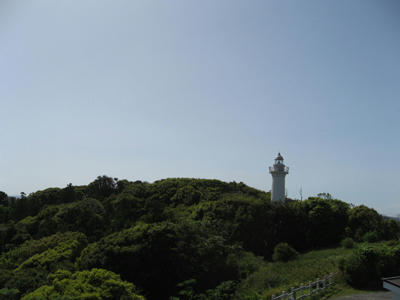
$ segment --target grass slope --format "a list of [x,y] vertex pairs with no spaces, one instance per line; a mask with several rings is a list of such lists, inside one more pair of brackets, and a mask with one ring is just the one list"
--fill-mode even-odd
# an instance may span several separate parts
[[318,250],[299,255],[298,259],[286,263],[282,262],[265,262],[253,273],[246,278],[241,284],[238,290],[238,295],[237,299],[244,299],[249,300],[258,299],[270,299],[271,294],[280,294],[283,290],[288,291],[292,287],[313,281],[317,278],[321,278],[330,273],[338,274],[335,276],[336,285],[325,294],[325,297],[336,295],[352,294],[358,292],[346,284],[341,275],[339,269],[339,261],[349,255],[354,249],[336,248],[329,249]]

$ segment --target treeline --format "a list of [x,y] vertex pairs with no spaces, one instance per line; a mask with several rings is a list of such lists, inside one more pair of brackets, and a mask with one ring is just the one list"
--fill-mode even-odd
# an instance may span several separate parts
[[275,246],[284,241],[300,252],[339,244],[346,236],[358,241],[390,240],[398,237],[399,227],[397,222],[385,219],[374,210],[363,206],[353,207],[339,200],[328,198],[327,194],[301,201],[289,199],[286,204],[270,202],[270,194],[252,188],[242,183],[227,183],[216,180],[191,179],[181,178],[160,180],[152,183],[138,181],[132,182],[100,175],[96,180],[86,186],[74,186],[70,184],[64,189],[51,188],[18,198],[9,197],[0,192],[0,237],[2,254],[0,258],[0,285],[9,298],[14,296],[18,298],[24,295],[28,300],[33,295],[72,296],[77,291],[65,284],[63,289],[53,287],[63,281],[88,286],[85,278],[98,275],[97,286],[103,284],[109,278],[114,278],[114,292],[100,294],[100,286],[92,287],[88,290],[97,290],[90,299],[119,299],[123,296],[130,300],[143,295],[148,299],[233,299],[236,285],[255,268],[256,255],[270,261]]

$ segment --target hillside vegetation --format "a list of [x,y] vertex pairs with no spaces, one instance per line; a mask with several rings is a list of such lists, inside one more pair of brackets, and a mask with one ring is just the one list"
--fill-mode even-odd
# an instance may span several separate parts
[[[287,204],[271,203],[269,194],[236,182],[228,183],[216,180],[178,178],[161,180],[151,183],[138,181],[132,182],[100,175],[96,180],[86,186],[74,186],[70,184],[64,188],[52,188],[15,198],[0,192],[0,299],[36,299],[42,298],[76,299],[78,294],[83,299],[196,299],[239,299],[291,283],[293,278],[282,279],[279,270],[291,265],[293,269],[302,268],[302,261],[307,261],[307,255],[300,255],[299,261],[270,263],[276,246],[283,243],[301,253],[313,250],[336,246],[346,237],[359,241],[374,241],[397,239],[400,228],[395,221],[385,219],[374,210],[363,206],[354,207],[339,200],[331,199],[328,194],[302,201],[288,199]],[[338,267],[338,259],[328,259],[318,274]],[[349,275],[357,267],[341,261],[341,267]]]

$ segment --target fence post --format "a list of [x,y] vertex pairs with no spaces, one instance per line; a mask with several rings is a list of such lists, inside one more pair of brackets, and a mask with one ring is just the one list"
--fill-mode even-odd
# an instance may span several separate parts
[[[330,272],[330,274],[323,277],[322,279],[318,278],[315,282],[309,281],[309,285],[301,283],[301,285],[297,287],[291,287],[288,292],[284,290],[281,295],[277,294],[278,295],[274,294],[271,296],[271,300],[300,300],[318,293],[330,286],[334,284],[334,274]],[[298,296],[297,293],[298,291],[300,291]],[[314,290],[314,284],[316,288]]]
[[287,296],[287,295],[286,291],[283,291],[281,296],[284,297],[280,299],[284,299],[285,300]]

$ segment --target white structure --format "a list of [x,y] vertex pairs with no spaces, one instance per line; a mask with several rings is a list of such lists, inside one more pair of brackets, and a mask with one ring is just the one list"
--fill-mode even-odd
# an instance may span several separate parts
[[332,273],[322,279],[318,279],[314,282],[310,281],[308,285],[306,284],[302,284],[298,287],[292,287],[290,292],[283,291],[281,295],[272,295],[271,300],[291,300],[295,299],[300,300],[311,296],[317,294],[322,291],[326,288],[334,284],[334,275]]
[[383,287],[386,289],[390,290],[392,293],[392,299],[395,300],[400,300],[400,277],[393,277],[389,278],[383,278]]
[[278,155],[275,159],[275,162],[273,166],[268,168],[270,173],[271,173],[272,177],[272,195],[271,197],[272,201],[280,201],[284,202],[286,198],[285,191],[285,177],[288,173],[289,172],[289,168],[283,164],[283,158],[279,152]]

